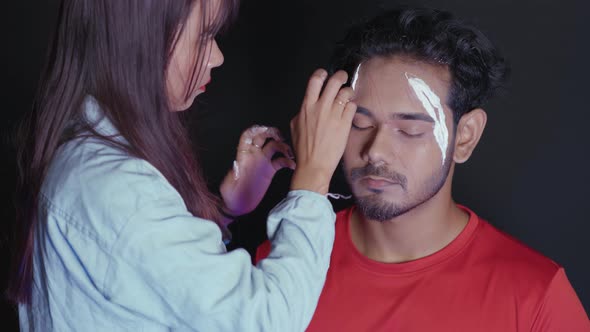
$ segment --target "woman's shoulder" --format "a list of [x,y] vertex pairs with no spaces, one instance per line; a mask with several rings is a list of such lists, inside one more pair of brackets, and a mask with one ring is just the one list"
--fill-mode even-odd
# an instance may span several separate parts
[[[169,184],[160,172],[145,160],[131,156],[122,149],[116,147],[98,138],[88,137],[74,139],[60,146],[49,167],[41,189],[42,198],[50,210],[57,211],[68,220],[90,224],[91,228],[107,226],[117,229],[148,202],[153,201],[165,196],[174,197],[178,194]],[[94,220],[101,224],[92,226]],[[113,225],[104,225],[105,221]]]
[[[73,186],[79,189],[89,189],[107,188],[111,185],[119,186],[128,182],[149,179],[156,180],[162,176],[156,169],[143,159],[132,156],[123,149],[101,139],[93,137],[75,138],[65,143],[58,149],[49,166],[44,183],[43,191],[47,194],[47,186],[55,182],[53,187],[68,186]],[[89,184],[94,185],[89,188]]]

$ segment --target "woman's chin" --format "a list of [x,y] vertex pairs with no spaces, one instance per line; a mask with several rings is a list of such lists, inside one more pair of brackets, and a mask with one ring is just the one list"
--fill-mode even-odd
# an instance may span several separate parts
[[178,103],[176,106],[171,109],[171,111],[176,112],[180,112],[185,111],[191,107],[195,100],[197,96],[205,92],[201,90],[197,90],[188,98],[183,102],[182,103]]

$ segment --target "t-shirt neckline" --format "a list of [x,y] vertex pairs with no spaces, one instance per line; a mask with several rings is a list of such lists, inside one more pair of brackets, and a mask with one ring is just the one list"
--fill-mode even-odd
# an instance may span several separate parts
[[479,226],[481,224],[478,216],[468,208],[460,205],[456,205],[469,214],[469,219],[467,224],[457,237],[446,246],[440,250],[428,256],[411,261],[400,263],[384,263],[373,260],[366,257],[357,249],[352,240],[350,230],[351,218],[355,208],[354,206],[348,209],[344,217],[345,223],[344,246],[354,261],[364,269],[379,274],[402,274],[415,273],[432,268],[444,262],[460,253],[471,241],[474,237]]

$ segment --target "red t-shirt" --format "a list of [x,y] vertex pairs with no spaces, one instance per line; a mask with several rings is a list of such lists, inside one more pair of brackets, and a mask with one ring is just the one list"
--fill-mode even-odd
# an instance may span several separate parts
[[[464,208],[470,215],[468,224],[455,240],[441,250],[429,256],[413,261],[396,264],[381,263],[369,259],[361,254],[352,243],[349,231],[350,218],[353,207],[337,213],[336,236],[326,281],[317,308],[307,331],[400,331],[404,332],[453,331],[529,331],[590,332],[590,321],[569,282],[562,267],[495,228],[468,209]],[[265,257],[270,253],[270,242],[265,242],[257,249],[256,262]]]

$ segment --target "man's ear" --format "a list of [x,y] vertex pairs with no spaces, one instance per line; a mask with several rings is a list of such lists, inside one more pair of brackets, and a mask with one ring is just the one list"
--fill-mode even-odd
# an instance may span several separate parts
[[484,130],[487,120],[487,114],[482,108],[476,108],[465,114],[461,117],[457,125],[455,141],[455,147],[453,157],[454,163],[464,163],[469,159],[480,139]]

